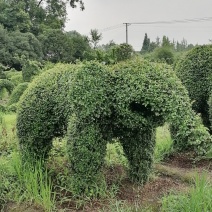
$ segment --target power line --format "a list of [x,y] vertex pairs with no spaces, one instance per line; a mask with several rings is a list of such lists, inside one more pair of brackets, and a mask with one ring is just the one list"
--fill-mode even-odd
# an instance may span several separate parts
[[158,21],[142,22],[132,22],[128,24],[135,25],[143,25],[158,24],[170,24],[185,23],[199,22],[210,21],[212,20],[212,17],[203,17],[205,18],[201,18],[185,19],[179,20],[163,21]]
[[106,28],[101,29],[100,32],[105,32],[106,31],[118,29],[119,28],[124,26],[121,24],[116,24],[118,25],[114,25]]
[[[132,25],[136,26],[137,25],[147,25],[145,26],[152,25],[156,25],[160,24],[164,25],[177,24],[182,23],[180,24],[185,24],[199,22],[203,22],[212,21],[212,17],[202,17],[204,18],[199,18],[183,19],[179,20],[163,21],[158,21],[140,22],[132,22],[120,24],[115,25],[105,28],[101,29],[100,32],[104,32],[112,30],[115,30],[119,28],[123,28],[125,24],[126,30],[126,43],[128,43],[128,26]],[[155,27],[159,27],[159,26],[153,26]],[[165,26],[161,26],[160,27],[164,27]]]
[[[127,23],[128,27],[130,25],[146,25],[163,24],[169,24],[186,23],[199,22],[212,21],[212,17],[204,17],[202,18],[183,19],[179,20],[163,21],[158,21],[142,22],[135,22],[123,23],[126,25]],[[100,28],[100,32],[104,32],[117,29],[123,27],[123,24],[118,24],[116,25],[115,25],[101,29]]]

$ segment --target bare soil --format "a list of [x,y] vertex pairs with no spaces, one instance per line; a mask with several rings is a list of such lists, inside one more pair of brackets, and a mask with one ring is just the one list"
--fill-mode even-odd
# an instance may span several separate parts
[[196,160],[195,154],[191,152],[187,152],[189,153],[176,153],[170,156],[165,160],[163,164],[173,167],[175,167],[187,169],[192,169],[196,168],[204,170],[212,171],[212,159],[206,159]]

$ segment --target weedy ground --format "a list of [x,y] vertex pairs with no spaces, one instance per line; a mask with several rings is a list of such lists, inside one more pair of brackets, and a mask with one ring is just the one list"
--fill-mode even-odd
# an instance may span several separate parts
[[77,197],[72,195],[72,191],[70,179],[70,171],[66,149],[66,139],[55,139],[52,151],[44,169],[40,161],[33,167],[28,164],[22,164],[19,153],[18,140],[16,134],[16,113],[0,113],[0,211],[7,212],[12,212],[57,211],[61,212],[78,211],[111,211],[109,212],[132,211],[161,211],[165,212],[176,211],[192,211],[197,212],[208,211],[212,211],[212,160],[209,158],[196,161],[192,153],[175,153],[173,150],[171,137],[167,125],[157,128],[156,144],[154,162],[154,167],[148,183],[144,186],[136,185],[130,182],[127,176],[128,164],[121,147],[117,141],[112,144],[108,144],[103,171],[105,180],[105,184],[99,187],[99,196],[92,199],[85,197]]

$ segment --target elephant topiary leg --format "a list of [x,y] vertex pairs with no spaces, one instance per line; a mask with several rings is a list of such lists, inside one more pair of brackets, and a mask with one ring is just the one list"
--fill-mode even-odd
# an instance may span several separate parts
[[73,173],[72,183],[73,183],[72,189],[74,194],[77,195],[96,196],[98,195],[102,187],[102,183],[104,183],[103,179],[101,176],[101,168],[104,162],[104,158],[106,153],[106,146],[107,142],[103,139],[100,131],[98,126],[94,124],[87,124],[87,126],[74,127],[69,130],[70,139],[68,141],[68,149],[70,157],[71,165],[71,169]]
[[123,140],[121,140],[123,147],[124,152],[128,160],[129,164],[129,171],[130,177],[132,181],[137,182],[143,184],[147,182],[149,175],[150,174],[153,160],[154,149],[155,145],[155,129],[148,129],[144,131],[138,131],[130,133],[123,137]]

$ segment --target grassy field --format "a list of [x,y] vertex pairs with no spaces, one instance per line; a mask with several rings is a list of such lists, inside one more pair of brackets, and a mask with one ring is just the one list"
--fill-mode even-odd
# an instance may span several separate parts
[[[1,113],[0,116],[0,207],[1,211],[80,211],[171,211],[194,211],[198,212],[207,211],[212,211],[212,185],[206,174],[201,177],[196,173],[194,183],[186,183],[181,180],[170,177],[158,172],[154,169],[147,184],[143,187],[130,182],[126,175],[128,164],[123,152],[122,148],[117,141],[112,144],[108,144],[104,168],[103,166],[104,180],[103,185],[99,187],[99,196],[95,199],[91,199],[84,197],[76,197],[72,195],[72,182],[70,182],[70,173],[66,148],[66,140],[55,139],[53,142],[54,146],[44,169],[40,161],[33,167],[28,164],[22,165],[19,153],[18,140],[16,134],[15,121],[16,123],[16,113],[11,113],[7,114]],[[168,124],[157,129],[154,163],[160,163],[172,153],[173,153],[172,142],[168,128]]]

